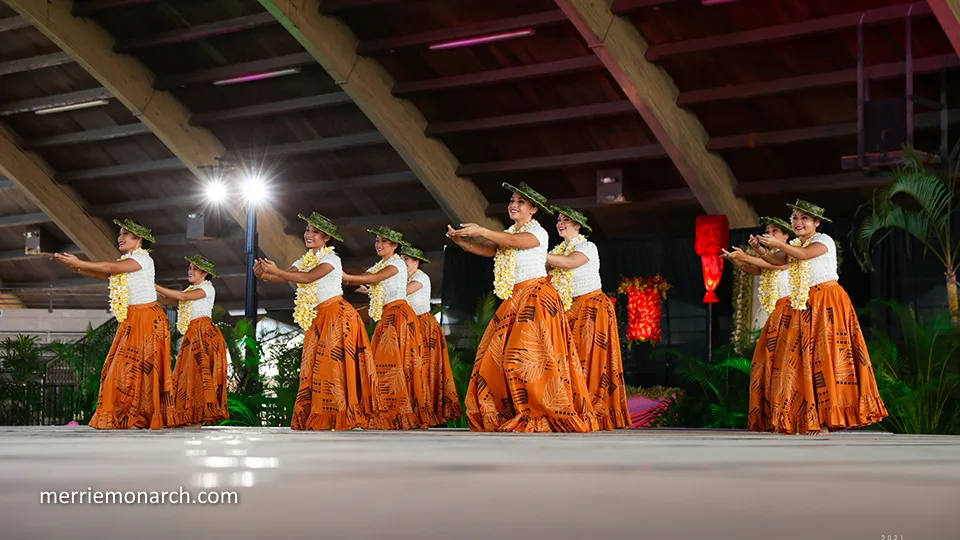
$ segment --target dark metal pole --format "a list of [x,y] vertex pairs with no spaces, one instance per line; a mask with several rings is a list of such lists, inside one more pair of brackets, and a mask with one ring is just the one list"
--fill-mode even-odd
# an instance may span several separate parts
[[247,262],[245,309],[245,317],[255,326],[257,314],[257,305],[256,278],[254,274],[254,267],[256,256],[257,233],[256,202],[249,202],[247,209],[247,222],[245,238],[245,247]]

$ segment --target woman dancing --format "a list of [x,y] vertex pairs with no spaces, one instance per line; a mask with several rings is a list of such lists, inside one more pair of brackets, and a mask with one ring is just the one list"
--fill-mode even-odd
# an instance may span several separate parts
[[627,401],[616,313],[610,298],[601,290],[600,261],[597,246],[582,234],[592,232],[585,216],[575,209],[554,207],[558,214],[557,231],[564,240],[547,255],[547,264],[553,268],[550,272],[553,284],[561,298],[579,358],[586,371],[587,385],[600,430],[626,429],[631,424]]
[[145,248],[155,241],[150,229],[130,220],[113,220],[119,226],[118,247],[122,255],[116,262],[90,262],[81,260],[72,254],[56,253],[53,259],[83,276],[109,281],[110,307],[120,325],[103,366],[97,408],[88,425],[97,429],[162,429],[166,424],[165,414],[172,402],[171,349],[169,324],[164,311],[157,303],[154,262]]
[[597,429],[597,421],[590,403],[589,394],[559,295],[546,276],[547,232],[533,217],[539,210],[552,214],[546,198],[522,182],[519,187],[504,183],[503,187],[513,192],[508,208],[509,215],[514,224],[504,232],[494,231],[472,223],[464,224],[457,231],[448,225],[447,236],[467,252],[495,259],[494,293],[503,300],[481,340],[466,397],[467,416],[472,431],[557,432],[589,432]]
[[260,279],[273,283],[297,283],[294,319],[305,332],[299,386],[291,426],[295,430],[346,430],[364,427],[367,417],[376,407],[375,385],[372,362],[369,353],[369,341],[363,321],[352,305],[345,301],[342,295],[342,266],[340,258],[328,244],[333,239],[344,241],[334,224],[321,214],[314,212],[308,217],[299,215],[307,224],[303,237],[307,252],[286,270],[282,270],[268,258],[257,261],[255,272]]
[[430,263],[420,249],[410,246],[402,246],[401,255],[406,265],[408,274],[407,295],[408,302],[419,319],[426,374],[426,383],[429,390],[426,402],[440,424],[461,417],[462,410],[452,372],[445,335],[441,326],[430,310],[431,286],[430,277],[420,269],[420,265]]
[[[798,238],[787,242],[767,233],[759,238],[759,253],[766,261],[776,265],[789,264],[791,316],[767,322],[753,364],[770,365],[766,370],[779,372],[778,376],[769,379],[761,376],[751,382],[751,427],[757,429],[771,429],[778,432],[826,435],[832,430],[867,426],[880,421],[888,415],[878,391],[867,347],[854,309],[846,292],[838,283],[837,249],[833,238],[817,231],[823,221],[828,222],[823,208],[802,200],[786,205],[792,209],[791,225]],[[753,414],[754,397],[770,402],[760,406],[761,410]],[[761,384],[769,384],[771,388],[753,388]]]
[[193,428],[215,424],[230,417],[227,402],[227,349],[222,333],[211,320],[217,292],[209,279],[217,277],[214,263],[199,255],[184,258],[190,263],[187,274],[190,285],[183,292],[156,285],[162,303],[178,303],[177,329],[184,336],[181,342],[173,375],[174,385],[173,404],[167,415],[167,427],[187,426]]
[[430,407],[419,320],[407,301],[407,267],[397,252],[401,246],[410,246],[401,233],[386,227],[367,230],[376,236],[375,249],[381,260],[362,275],[343,274],[344,284],[366,286],[361,289],[370,295],[369,315],[377,324],[372,341],[373,358],[378,384],[377,391],[382,407],[373,413],[365,428],[386,430],[393,429],[402,430],[426,428],[439,424]]

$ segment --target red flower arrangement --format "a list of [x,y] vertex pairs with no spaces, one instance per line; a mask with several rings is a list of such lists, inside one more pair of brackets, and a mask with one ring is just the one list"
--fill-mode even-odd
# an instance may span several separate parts
[[657,275],[652,278],[623,278],[617,292],[627,295],[627,305],[628,319],[626,336],[629,341],[646,341],[655,343],[661,340],[662,300],[666,297],[666,293],[671,287],[662,276]]

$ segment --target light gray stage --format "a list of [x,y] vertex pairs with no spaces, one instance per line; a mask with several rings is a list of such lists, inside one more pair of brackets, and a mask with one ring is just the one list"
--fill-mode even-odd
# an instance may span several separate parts
[[[98,432],[86,427],[0,428],[0,534],[3,540],[56,539],[134,540],[139,538],[204,539],[399,539],[450,540],[660,538],[781,540],[786,539],[955,539],[960,537],[960,438],[859,433],[837,434],[825,439],[732,432],[656,430],[576,435],[474,434],[462,431],[300,433],[282,429],[206,429],[194,431]],[[196,496],[202,491],[238,491],[237,505],[40,504],[40,491],[179,491],[181,487]]]

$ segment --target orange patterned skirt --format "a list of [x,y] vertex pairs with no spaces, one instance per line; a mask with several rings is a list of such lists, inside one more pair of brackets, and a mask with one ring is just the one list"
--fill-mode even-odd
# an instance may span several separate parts
[[466,396],[466,408],[471,431],[534,432],[589,432],[597,429],[597,422],[588,397],[587,385],[564,313],[560,297],[547,278],[535,278],[515,285],[512,297],[501,304],[481,340]]
[[600,290],[575,297],[571,308],[566,314],[580,361],[585,370],[587,386],[599,428],[603,430],[623,429],[631,426],[630,415],[628,408],[618,328],[614,306],[609,297]]
[[312,326],[305,334],[298,394],[296,398],[292,420],[291,430],[346,430],[362,427],[368,411],[372,410],[371,399],[374,378],[369,354],[370,344],[362,319],[353,307],[340,295],[318,304]]
[[375,370],[378,407],[368,418],[366,429],[402,430],[427,428],[439,424],[430,407],[428,400],[430,393],[427,383],[426,369],[418,318],[406,300],[402,299],[384,305],[381,321],[377,324],[372,341],[373,358]]
[[120,429],[141,428],[160,429],[165,426],[165,414],[172,402],[173,381],[171,371],[171,343],[169,325],[164,310],[155,303],[128,306],[127,319],[119,325],[114,341],[103,366],[97,408],[88,425],[97,429]]
[[226,345],[222,334],[209,317],[202,317],[191,321],[181,343],[173,376],[174,382],[174,401],[172,409],[167,412],[167,426],[171,427],[201,423],[209,425],[229,418],[226,383],[227,375],[227,356]]
[[446,340],[442,327],[431,313],[425,313],[419,316],[426,367],[427,384],[429,391],[427,402],[439,424],[461,417],[462,410],[452,372]]
[[880,397],[865,341],[856,314],[847,294],[835,280],[812,287],[810,291],[808,309],[800,311],[789,308],[788,298],[781,299],[763,330],[754,358],[751,376],[751,392],[749,422],[750,430],[788,433],[806,433],[819,431],[823,426],[833,430],[861,427],[881,421],[888,413]]

